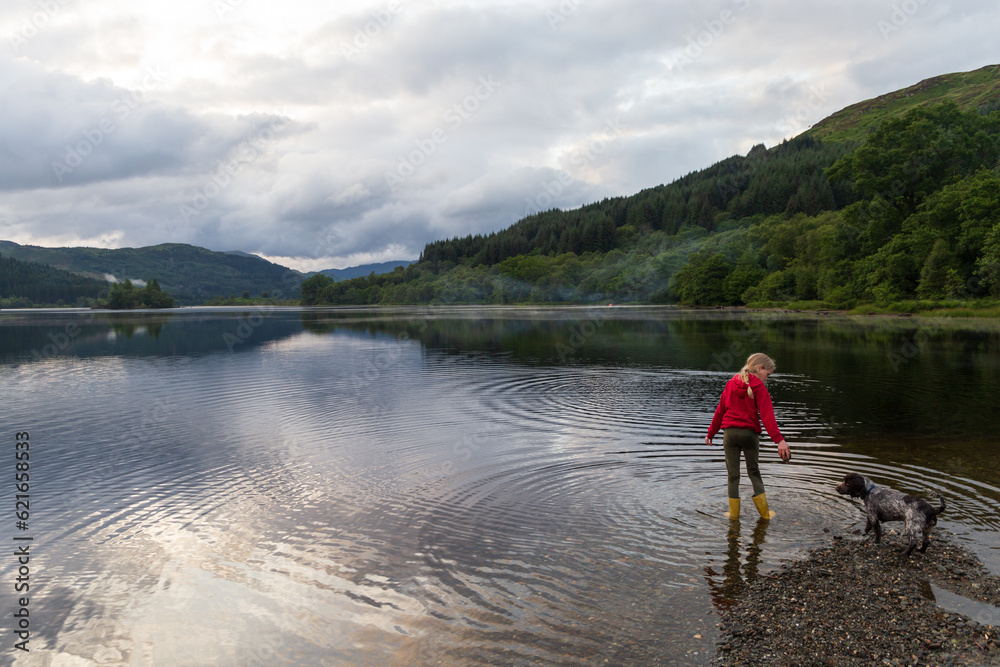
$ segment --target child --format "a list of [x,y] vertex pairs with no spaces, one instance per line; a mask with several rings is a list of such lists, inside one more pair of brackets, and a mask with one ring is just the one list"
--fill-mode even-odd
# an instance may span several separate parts
[[724,514],[727,518],[738,519],[740,509],[739,486],[740,475],[739,466],[741,450],[745,456],[747,472],[753,487],[753,500],[761,516],[768,520],[776,515],[768,507],[758,462],[761,421],[772,440],[777,443],[779,456],[787,462],[791,456],[789,448],[779,430],[775,419],[771,398],[765,386],[766,379],[776,368],[774,361],[764,353],[755,353],[749,357],[740,372],[728,381],[716,410],[705,440],[707,445],[713,445],[712,440],[721,428],[724,433],[723,444],[728,475],[729,511]]

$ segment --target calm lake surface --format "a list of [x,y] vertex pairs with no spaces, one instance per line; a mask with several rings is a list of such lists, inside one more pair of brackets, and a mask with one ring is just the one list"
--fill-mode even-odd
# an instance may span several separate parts
[[[30,655],[15,651],[8,620],[2,660],[27,664],[234,665],[448,665],[705,664],[713,656],[718,612],[737,600],[748,580],[864,524],[859,502],[838,496],[833,489],[846,471],[857,471],[901,490],[948,502],[940,522],[1000,573],[1000,437],[993,420],[1000,402],[1000,327],[995,323],[638,308],[474,308],[426,309],[186,309],[168,313],[0,312],[0,341],[8,510],[3,539],[31,536]],[[779,364],[768,385],[794,458],[783,465],[766,435],[762,440],[762,467],[774,521],[757,522],[744,472],[744,518],[729,526],[722,447],[705,447],[704,435],[725,382],[753,351],[767,351]],[[30,432],[30,518],[26,532],[14,528],[15,433]],[[0,559],[2,615],[16,612],[16,558]]]

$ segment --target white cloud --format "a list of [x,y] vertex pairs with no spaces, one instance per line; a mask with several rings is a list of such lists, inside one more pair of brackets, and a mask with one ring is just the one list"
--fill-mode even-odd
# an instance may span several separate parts
[[33,6],[26,3],[0,27],[8,51],[0,56],[0,82],[6,94],[0,134],[0,238],[40,244],[87,242],[114,247],[179,242],[257,253],[305,270],[416,256],[431,240],[501,229],[536,206],[570,207],[664,183],[760,143],[772,145],[845,106],[943,73],[974,69],[997,60],[991,46],[1000,23],[1000,8],[988,1],[887,3],[852,0],[836,4],[718,0],[702,3],[631,0],[622,3],[392,0],[318,5],[294,0],[281,3],[212,2],[170,4],[92,0],[84,5],[54,0],[59,9],[30,35]]

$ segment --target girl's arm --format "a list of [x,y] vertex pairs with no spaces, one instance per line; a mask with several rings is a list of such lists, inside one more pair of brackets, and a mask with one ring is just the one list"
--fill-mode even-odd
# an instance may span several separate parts
[[724,405],[724,395],[720,400],[715,412],[705,440],[707,445],[712,445],[712,440],[721,428],[722,419],[726,411]]
[[774,414],[772,401],[768,391],[763,385],[755,389],[755,392],[760,394],[758,401],[758,407],[760,418],[772,441],[777,444],[779,456],[782,460],[787,462],[791,457],[790,450],[787,443],[779,430]]
[[759,396],[757,402],[760,419],[763,425],[773,442],[778,443],[784,442],[784,438],[779,429],[774,414],[772,401],[766,387],[758,386],[754,388],[755,394]]

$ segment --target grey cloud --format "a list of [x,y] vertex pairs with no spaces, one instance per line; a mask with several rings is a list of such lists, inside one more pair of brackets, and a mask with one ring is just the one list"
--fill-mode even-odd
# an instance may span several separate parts
[[[384,253],[391,246],[413,259],[429,240],[501,229],[536,208],[569,208],[667,182],[762,142],[772,145],[844,106],[946,72],[988,64],[999,13],[993,2],[929,3],[886,40],[876,24],[893,6],[861,0],[832,4],[727,0],[699,3],[634,0],[612,3],[538,0],[532,3],[446,3],[429,7],[406,2],[362,49],[352,41],[385,3],[348,15],[317,12],[315,26],[301,29],[301,43],[261,52],[246,39],[237,20],[193,28],[177,42],[205,59],[225,63],[228,76],[171,81],[129,116],[78,168],[53,183],[53,167],[129,90],[58,73],[60,58],[71,58],[47,37],[30,45],[43,65],[0,58],[0,82],[9,93],[7,122],[0,127],[0,213],[10,231],[41,230],[48,236],[117,234],[115,243],[134,245],[172,240],[285,257],[345,257]],[[141,39],[128,41],[125,18],[94,35],[67,35],[85,62],[144,62]],[[215,193],[212,180],[263,123],[283,113],[300,119]],[[219,102],[260,111],[260,115],[207,114]],[[501,84],[489,96],[475,97],[482,76]],[[184,217],[178,209],[201,195],[204,206]],[[94,37],[107,35],[116,54],[100,53]],[[44,201],[24,188],[47,188]]]
[[[196,115],[184,109],[168,107],[148,99],[142,90],[124,90],[102,79],[88,84],[68,75],[47,72],[27,61],[0,58],[0,84],[9,92],[5,102],[12,111],[0,130],[0,189],[67,187],[100,181],[129,179],[157,174],[205,171],[231,154],[244,141],[262,130],[271,119],[260,115],[235,118]],[[149,83],[153,86],[160,73],[150,69]]]
[[576,208],[582,203],[598,200],[603,193],[591,184],[572,177],[567,171],[548,168],[537,168],[523,167],[506,173],[489,173],[448,194],[441,204],[440,211],[445,218],[451,220],[459,235],[486,233],[505,227],[528,215],[555,208]]

